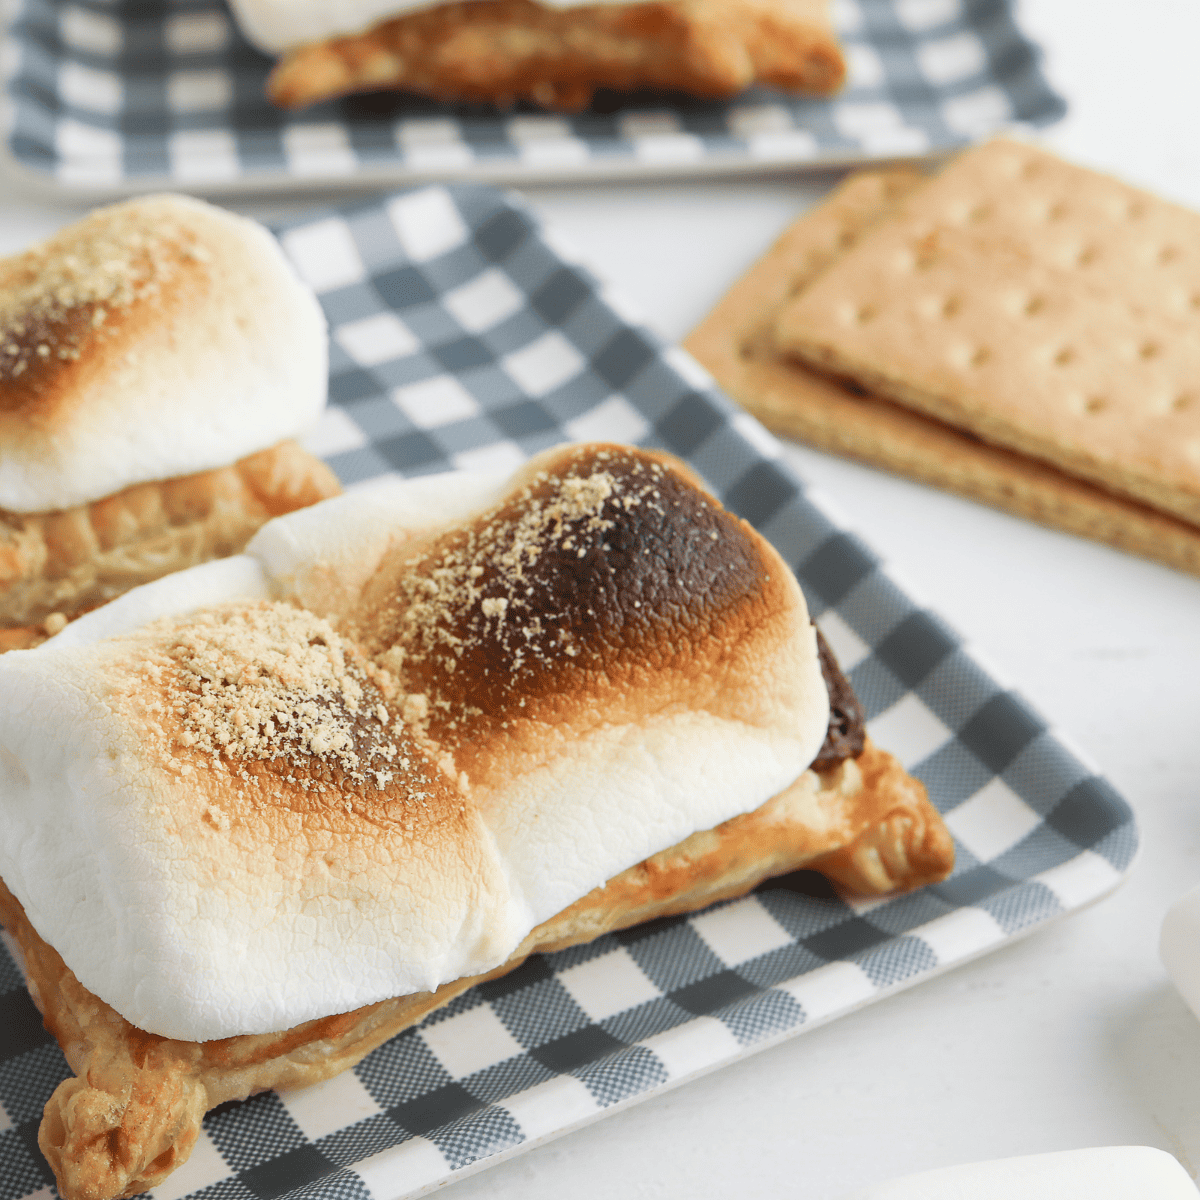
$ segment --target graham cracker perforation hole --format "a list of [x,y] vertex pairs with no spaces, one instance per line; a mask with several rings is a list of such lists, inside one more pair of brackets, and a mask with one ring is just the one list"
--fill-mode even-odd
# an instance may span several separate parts
[[1139,200],[1130,200],[1127,205],[1124,212],[1125,219],[1132,220],[1138,220],[1144,217],[1147,211],[1147,207],[1145,203]]
[[1157,253],[1155,261],[1158,265],[1163,266],[1168,265],[1178,260],[1182,254],[1181,250],[1177,246],[1171,245],[1167,245],[1160,248]]
[[1019,179],[1022,169],[1028,160],[1024,154],[1018,151],[1014,153],[1009,153],[1002,156],[997,155],[995,161],[992,165],[996,175],[1010,179]]
[[1170,408],[1172,412],[1180,413],[1194,409],[1196,407],[1197,399],[1196,393],[1190,392],[1184,392],[1175,396],[1171,402]]
[[1086,414],[1093,415],[1097,415],[1107,410],[1109,403],[1105,397],[1099,396],[1090,396],[1085,399],[1083,407]]
[[872,321],[878,314],[878,310],[872,304],[863,304],[856,307],[853,311],[853,319],[856,324],[866,324]]
[[1060,201],[1052,204],[1046,209],[1046,217],[1047,221],[1058,221],[1063,219],[1068,215],[1069,211],[1068,206],[1064,203]]
[[1021,310],[1023,315],[1029,317],[1035,316],[1042,312],[1046,306],[1046,301],[1044,297],[1039,295],[1034,295],[1027,298],[1024,303]]
[[827,256],[818,249],[810,248],[804,255],[802,263],[796,267],[788,285],[788,296],[793,297],[799,294],[811,281],[814,275],[827,265]]
[[1159,356],[1161,352],[1161,347],[1159,343],[1152,341],[1147,341],[1142,343],[1138,350],[1138,355],[1141,359],[1149,361]]
[[1192,293],[1188,299],[1189,306],[1194,310],[1200,311],[1200,293]]
[[1055,366],[1064,367],[1068,366],[1075,362],[1077,358],[1077,352],[1070,346],[1060,348],[1053,356],[1052,361]]
[[962,226],[981,223],[988,220],[993,214],[993,207],[987,203],[956,203],[946,211],[946,220],[953,224]]
[[1083,247],[1077,252],[1075,261],[1077,266],[1082,267],[1088,266],[1097,261],[1100,256],[1100,248],[1094,245],[1088,245]]
[[740,359],[745,362],[755,362],[772,356],[775,348],[772,333],[769,328],[761,328],[745,336],[738,345],[737,352]]
[[952,318],[960,312],[962,307],[962,302],[960,296],[950,296],[943,299],[940,306],[940,316],[944,318]]
[[856,231],[844,227],[837,233],[836,242],[838,248],[845,250],[853,246],[857,239]]
[[984,366],[992,357],[992,351],[987,347],[977,347],[968,356],[968,365],[972,367],[977,368]]

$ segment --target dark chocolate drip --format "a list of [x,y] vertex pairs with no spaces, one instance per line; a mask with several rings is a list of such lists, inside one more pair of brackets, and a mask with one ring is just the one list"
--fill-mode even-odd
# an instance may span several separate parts
[[851,685],[841,670],[832,651],[818,629],[816,633],[822,673],[829,696],[830,714],[826,738],[812,765],[813,769],[822,770],[832,768],[846,759],[855,757],[862,752],[865,744],[865,713]]

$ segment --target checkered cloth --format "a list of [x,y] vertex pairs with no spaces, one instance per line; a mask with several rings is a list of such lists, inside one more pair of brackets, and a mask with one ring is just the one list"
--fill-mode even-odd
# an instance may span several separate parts
[[758,88],[727,103],[648,95],[603,98],[592,112],[569,117],[547,116],[525,106],[504,114],[482,106],[444,105],[409,97],[383,94],[322,104],[295,115],[275,110],[263,96],[269,61],[242,40],[220,0],[8,0],[13,9],[3,63],[9,108],[7,146],[13,162],[65,187],[99,190],[147,186],[152,181],[201,190],[289,181],[309,186],[363,176],[378,181],[451,176],[510,180],[703,171],[756,164],[827,163],[923,154],[963,143],[1012,124],[1043,125],[1061,116],[1065,105],[1042,78],[1036,51],[1014,24],[1009,0],[836,0],[836,14],[851,66],[851,84],[833,100],[805,100]]
[[[565,437],[623,439],[666,449],[689,460],[724,500],[766,534],[798,572],[813,612],[865,705],[872,735],[923,780],[957,840],[958,867],[946,883],[896,898],[860,902],[841,897],[819,876],[801,871],[697,915],[660,920],[529,962],[508,976],[478,987],[373,1053],[359,1067],[316,1087],[222,1106],[209,1115],[192,1159],[153,1194],[163,1200],[194,1192],[212,1200],[266,1200],[292,1192],[314,1199],[396,1200],[486,1157],[546,1137],[941,971],[1096,898],[1116,885],[1136,850],[1136,832],[1126,803],[1018,695],[997,683],[935,614],[915,604],[888,577],[875,553],[835,522],[782,463],[772,437],[723,398],[695,362],[618,312],[595,279],[548,238],[521,203],[483,186],[433,186],[310,216],[279,231],[285,250],[320,296],[332,326],[331,407],[309,444],[329,458],[348,486],[386,473],[421,474],[457,467],[512,465]],[[35,1141],[42,1104],[68,1068],[38,1019],[12,963],[0,954],[0,1200],[24,1198],[51,1182]]]

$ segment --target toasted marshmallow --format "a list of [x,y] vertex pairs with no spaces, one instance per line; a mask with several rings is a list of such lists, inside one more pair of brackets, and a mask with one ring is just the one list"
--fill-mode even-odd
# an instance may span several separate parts
[[913,1175],[853,1193],[843,1200],[993,1200],[1195,1200],[1198,1191],[1182,1165],[1168,1153],[1151,1147],[1129,1146],[1075,1150],[960,1165]]
[[22,254],[0,262],[0,509],[22,514],[60,510],[97,500],[136,484],[182,476],[220,467],[310,430],[324,406],[327,382],[326,323],[321,308],[265,227],[192,198],[165,195],[141,198],[102,209]]
[[362,490],[271,522],[241,556],[152,583],[81,619],[41,648],[0,658],[0,875],[83,984],[141,1029],[191,1041],[270,1031],[489,970],[505,961],[534,926],[645,857],[761,804],[800,777],[823,743],[829,712],[813,631],[796,579],[770,546],[660,456],[603,445],[547,452],[506,484],[452,475]]
[[[436,6],[437,0],[340,0],[336,4],[317,0],[231,0],[231,9],[245,37],[265,53],[276,55],[295,47],[333,37],[363,32],[379,22]],[[596,4],[597,0],[537,0],[547,8],[566,9]],[[633,4],[644,0],[598,0],[602,4]]]

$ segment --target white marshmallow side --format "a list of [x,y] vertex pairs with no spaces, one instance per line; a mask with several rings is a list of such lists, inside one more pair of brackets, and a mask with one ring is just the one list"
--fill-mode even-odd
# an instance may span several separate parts
[[[525,910],[512,901],[489,840],[479,827],[452,846],[425,847],[421,862],[410,862],[405,830],[372,824],[331,851],[314,854],[303,840],[264,845],[265,831],[218,828],[220,817],[189,778],[168,773],[142,755],[137,732],[115,715],[104,695],[104,651],[114,643],[100,643],[89,652],[53,651],[22,655],[4,671],[4,694],[11,702],[0,715],[0,768],[5,805],[0,841],[4,877],[38,931],[57,948],[81,982],[138,1027],[165,1036],[197,1040],[276,1030],[396,995],[425,990],[506,958],[528,925]],[[392,886],[363,886],[364,875]]]
[[[3,878],[39,930],[66,937],[65,949],[88,970],[98,958],[109,958],[104,981],[111,988],[112,965],[118,963],[132,980],[140,968],[126,931],[139,923],[130,914],[149,909],[148,897],[140,893],[140,871],[122,876],[114,874],[106,849],[124,839],[133,848],[139,841],[136,827],[110,828],[101,795],[111,792],[119,761],[99,734],[106,716],[112,726],[112,714],[96,701],[71,667],[71,659],[44,649],[38,652],[12,652],[4,665],[3,704],[0,708],[0,795],[3,799],[3,818],[0,822],[0,858]],[[54,675],[44,671],[46,665],[60,668]],[[128,1004],[131,987],[123,989]]]
[[1195,1200],[1198,1193],[1186,1171],[1169,1153],[1151,1147],[1133,1146],[1074,1150],[961,1165],[910,1176],[853,1193],[843,1200],[982,1200]]
[[[500,796],[482,797],[473,835],[477,866],[452,871],[449,899],[416,885],[399,860],[387,889],[365,896],[350,887],[317,886],[314,863],[282,846],[277,859],[212,833],[193,809],[204,801],[148,761],[137,730],[115,718],[106,695],[105,640],[161,616],[186,613],[221,600],[303,597],[320,564],[376,563],[396,538],[474,513],[501,494],[499,482],[452,475],[364,489],[278,519],[263,528],[246,555],[203,565],[137,589],[76,623],[42,647],[0,657],[0,872],[39,929],[87,987],[139,1027],[162,1035],[197,1040],[268,1031],[491,969],[506,959],[530,930],[615,874],[686,837],[758,806],[797,778],[821,746],[829,710],[812,634],[797,641],[797,657],[772,666],[800,673],[799,700],[765,730],[699,712],[662,713],[635,727],[610,727],[578,739],[556,759],[517,778]],[[204,836],[178,840],[185,817]],[[483,879],[474,895],[456,878]]]
[[[327,324],[319,302],[292,267],[275,238],[260,224],[190,197],[171,197],[167,207],[194,231],[201,246],[212,247],[211,269],[220,272],[223,290],[193,312],[164,308],[162,323],[129,346],[120,366],[92,383],[50,437],[0,447],[0,508],[19,513],[57,510],[91,502],[137,484],[182,476],[220,467],[313,429],[325,405],[328,373]],[[149,204],[156,197],[130,203]]]
[[[825,735],[829,712],[817,704],[802,737],[777,736],[698,711],[659,716],[635,725],[610,727],[573,741],[568,750],[546,765],[519,778],[490,804],[485,797],[480,807],[513,880],[532,914],[530,928],[546,920],[612,877],[699,830],[708,829],[757,807],[795,781],[815,756]],[[815,720],[821,720],[820,734],[813,745]]]
[[453,472],[407,480],[383,480],[268,522],[250,540],[245,552],[259,560],[279,595],[322,615],[350,609],[385,555],[397,544],[420,532],[462,521],[496,502],[506,490],[508,471]]
[[[434,0],[291,0],[231,0],[231,7],[240,29],[250,42],[266,53],[276,55],[299,46],[337,36],[357,34],[382,21],[438,6]],[[638,3],[644,0],[538,0],[545,8],[566,9],[596,4],[623,5]]]

